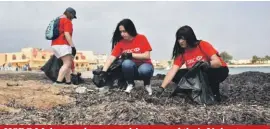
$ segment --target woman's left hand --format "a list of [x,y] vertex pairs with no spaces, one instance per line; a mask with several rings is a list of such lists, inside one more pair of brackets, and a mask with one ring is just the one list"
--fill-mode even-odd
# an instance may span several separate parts
[[121,56],[122,59],[132,59],[132,53],[123,53]]
[[211,66],[209,62],[204,61],[201,65],[202,70],[206,71],[206,70],[210,68]]

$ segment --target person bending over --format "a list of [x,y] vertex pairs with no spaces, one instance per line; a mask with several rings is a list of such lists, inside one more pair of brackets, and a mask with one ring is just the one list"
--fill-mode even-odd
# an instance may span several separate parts
[[[209,80],[209,84],[211,88],[214,95],[215,100],[219,102],[220,102],[220,94],[219,87],[220,83],[224,81],[227,77],[229,72],[227,65],[219,55],[217,50],[208,42],[203,40],[197,40],[196,36],[193,30],[190,26],[185,25],[179,28],[176,33],[176,37],[175,44],[173,50],[172,58],[174,59],[174,64],[165,77],[161,85],[158,90],[158,94],[161,95],[168,84],[172,81],[177,84],[178,84],[182,77],[187,73],[188,69],[192,68],[194,64],[199,61],[203,61],[202,69],[207,75]],[[186,64],[187,69],[182,69],[178,69],[181,68],[183,64]]]

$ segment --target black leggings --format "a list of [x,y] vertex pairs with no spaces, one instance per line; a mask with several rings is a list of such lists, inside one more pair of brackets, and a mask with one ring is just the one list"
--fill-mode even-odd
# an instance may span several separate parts
[[[209,84],[211,88],[214,95],[218,95],[218,96],[220,95],[219,88],[220,83],[224,81],[228,76],[229,71],[228,67],[221,67],[219,68],[209,68],[206,72],[208,76],[209,82]],[[178,84],[181,79],[188,71],[188,69],[180,69],[176,74],[172,81],[177,84]]]

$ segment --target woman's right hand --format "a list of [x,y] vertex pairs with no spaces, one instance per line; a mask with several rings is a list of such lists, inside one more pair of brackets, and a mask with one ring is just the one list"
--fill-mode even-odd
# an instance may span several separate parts
[[121,56],[122,59],[132,59],[132,53],[123,53]]
[[157,97],[160,98],[165,90],[164,88],[160,86],[157,90]]
[[165,89],[167,86],[171,81],[174,77],[178,71],[180,67],[177,65],[173,65],[172,67],[167,74],[164,79],[162,83],[161,87]]
[[75,47],[71,47],[72,49],[72,54],[75,58],[75,56],[77,52],[76,53],[76,48]]

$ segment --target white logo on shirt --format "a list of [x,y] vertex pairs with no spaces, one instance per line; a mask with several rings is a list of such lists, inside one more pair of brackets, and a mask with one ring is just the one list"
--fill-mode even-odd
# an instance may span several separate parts
[[198,61],[202,59],[202,56],[197,56],[196,59]]
[[140,50],[140,48],[135,48],[134,50],[135,52],[139,52]]
[[203,56],[197,56],[197,57],[187,60],[186,64],[187,62],[187,66],[191,67],[198,61],[202,61],[200,60],[204,61]]
[[138,46],[137,48],[131,49],[127,49],[123,51],[123,53],[127,53],[140,52],[140,48]]

